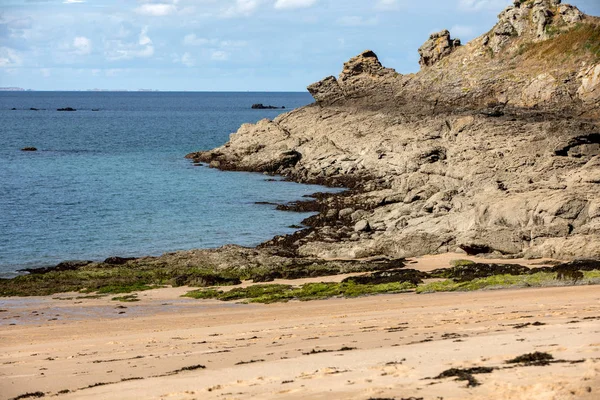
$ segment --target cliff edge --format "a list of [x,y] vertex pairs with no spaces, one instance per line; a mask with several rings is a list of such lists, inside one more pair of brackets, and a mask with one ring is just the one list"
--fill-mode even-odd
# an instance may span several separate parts
[[600,257],[600,20],[558,0],[518,0],[499,15],[498,23],[487,33],[464,45],[447,30],[434,34],[419,48],[421,71],[406,76],[383,66],[373,51],[364,52],[345,63],[340,77],[329,77],[308,87],[316,103],[268,120],[243,125],[227,144],[214,150],[190,154],[188,158],[219,168],[282,174],[292,180],[350,187],[350,192],[322,199],[318,216],[311,219],[312,228],[289,237],[273,239],[269,246],[285,245],[300,255],[328,258],[358,258],[372,256],[404,257],[453,251],[458,247],[471,254],[484,253],[565,258]]

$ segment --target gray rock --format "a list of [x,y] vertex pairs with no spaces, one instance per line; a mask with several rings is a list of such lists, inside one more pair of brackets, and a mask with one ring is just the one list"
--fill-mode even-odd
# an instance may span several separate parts
[[334,209],[332,209],[327,211],[326,216],[327,219],[333,219],[338,217],[338,210]]
[[356,222],[368,216],[369,214],[370,213],[364,210],[358,210],[351,214],[351,220],[354,222]]
[[352,208],[346,208],[339,211],[339,218],[341,218],[341,219],[349,216],[356,211]]
[[366,220],[362,220],[360,221],[359,221],[355,224],[354,229],[355,232],[369,232],[371,229],[369,222]]

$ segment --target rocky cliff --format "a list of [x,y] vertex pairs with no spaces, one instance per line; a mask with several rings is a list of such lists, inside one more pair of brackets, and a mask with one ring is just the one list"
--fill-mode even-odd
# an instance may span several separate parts
[[463,46],[446,30],[431,36],[420,49],[422,71],[405,76],[382,66],[374,52],[366,51],[346,63],[339,77],[329,77],[308,87],[316,103],[275,118],[241,126],[226,145],[211,151],[189,154],[189,158],[218,168],[282,174],[292,180],[350,187],[347,193],[322,199],[318,208],[319,215],[311,220],[312,228],[290,237],[274,239],[269,245],[285,244],[299,255],[342,258],[377,256],[402,257],[445,252],[460,248],[469,253],[501,253],[506,255],[545,256],[568,258],[600,257],[600,19],[583,14],[576,8],[556,0],[518,0],[499,15],[498,23],[487,33]]

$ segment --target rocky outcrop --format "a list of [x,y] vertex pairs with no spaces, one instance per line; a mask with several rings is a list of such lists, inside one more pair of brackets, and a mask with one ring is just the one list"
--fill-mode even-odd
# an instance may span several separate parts
[[264,246],[285,249],[301,256],[330,258],[403,257],[459,250],[472,254],[495,253],[499,256],[600,257],[600,131],[598,99],[599,62],[594,40],[600,32],[600,21],[556,0],[517,1],[500,15],[498,24],[489,32],[463,46],[445,46],[452,41],[446,32],[432,40],[442,39],[442,47],[426,46],[428,57],[419,73],[404,76],[382,66],[374,52],[366,51],[346,63],[339,78],[330,77],[308,87],[316,103],[269,120],[243,125],[227,144],[215,150],[190,154],[188,158],[224,169],[257,171],[281,174],[291,180],[348,187],[352,190],[340,195],[319,197],[318,205],[310,210],[320,213],[305,222],[313,228],[271,241]]
[[452,53],[455,49],[461,45],[460,39],[451,39],[449,30],[444,30],[442,31],[431,35],[430,37],[418,50],[420,57],[419,64],[423,67],[434,65],[436,63],[446,56]]
[[514,5],[504,10],[499,16],[499,21],[490,34],[486,36],[486,43],[493,52],[500,52],[515,37],[524,37],[533,42],[545,40],[551,37],[561,30],[583,20],[584,14],[575,7],[567,4],[561,4],[561,0],[515,0]]

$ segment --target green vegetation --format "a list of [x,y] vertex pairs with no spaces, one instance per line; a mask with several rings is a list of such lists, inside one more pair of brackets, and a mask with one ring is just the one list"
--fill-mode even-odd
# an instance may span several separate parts
[[450,261],[450,265],[453,267],[458,267],[467,266],[475,264],[475,262],[470,260],[463,259],[459,259],[457,260],[452,260]]
[[[556,64],[558,59],[562,64],[571,63],[579,64],[582,61],[588,60],[594,62],[600,60],[600,25],[593,23],[579,23],[570,29],[563,32],[559,27],[547,26],[547,33],[551,36],[550,40],[532,43],[521,44],[517,52],[519,56],[527,54],[527,59],[539,66],[545,66],[539,61],[547,61],[552,65]],[[524,63],[521,67],[528,67]],[[558,36],[555,34],[562,32]]]
[[129,295],[114,297],[110,300],[116,301],[127,302],[135,302],[140,301],[136,294],[131,294]]
[[415,285],[406,282],[402,283],[391,283],[375,285],[363,285],[350,282],[346,283],[311,283],[296,287],[289,285],[254,285],[244,288],[236,288],[229,291],[218,291],[214,289],[202,289],[191,291],[184,296],[199,299],[216,299],[224,301],[245,300],[250,303],[265,303],[286,302],[290,300],[299,300],[303,301],[325,299],[333,297],[355,297],[387,293],[400,293],[408,291],[415,288]]
[[560,26],[558,26],[554,24],[549,24],[544,29],[546,34],[548,34],[550,38],[552,38],[557,35],[560,34],[561,30]]
[[[484,278],[480,278],[465,282],[456,282],[451,279],[429,283],[417,287],[416,292],[421,293],[445,292],[456,291],[470,291],[486,289],[516,288],[529,287],[537,287],[560,286],[574,283],[570,281],[561,281],[556,279],[557,274],[548,272],[539,272],[531,275],[496,275]],[[600,271],[589,271],[583,272],[584,278],[577,283],[581,284],[600,284]]]
[[110,294],[120,294],[151,289],[162,285],[204,287],[238,285],[244,280],[252,280],[256,282],[268,282],[278,279],[295,279],[309,277],[331,276],[345,273],[378,271],[401,267],[403,261],[397,260],[384,263],[372,262],[336,262],[312,260],[283,259],[281,263],[267,266],[254,262],[242,261],[242,257],[236,258],[237,254],[233,254],[229,267],[225,268],[212,264],[208,258],[195,259],[193,264],[185,259],[157,258],[133,260],[124,265],[116,265],[101,263],[96,263],[80,266],[72,270],[54,271],[43,273],[35,273],[19,276],[13,279],[0,279],[0,296],[40,296],[71,292]]

